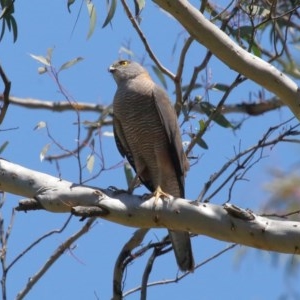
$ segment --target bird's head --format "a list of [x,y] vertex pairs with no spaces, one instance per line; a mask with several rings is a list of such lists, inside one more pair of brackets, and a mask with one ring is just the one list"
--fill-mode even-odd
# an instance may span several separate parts
[[142,74],[148,74],[146,70],[138,63],[133,61],[125,60],[119,60],[111,65],[108,70],[111,72],[117,84],[120,84],[121,82],[129,80],[134,78]]

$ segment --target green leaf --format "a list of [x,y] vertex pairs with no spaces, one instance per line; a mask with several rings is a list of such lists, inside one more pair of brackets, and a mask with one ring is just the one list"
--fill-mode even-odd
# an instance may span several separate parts
[[111,4],[110,4],[107,16],[102,26],[102,28],[106,27],[111,21],[115,13],[117,4],[117,0],[111,0]]
[[95,156],[93,154],[89,154],[91,155],[88,155],[87,160],[87,168],[90,173],[92,173],[94,166],[95,160]]
[[196,141],[197,144],[202,148],[206,150],[208,149],[208,145],[206,143],[202,138],[198,137]]
[[90,20],[89,27],[88,36],[87,34],[87,39],[89,39],[92,35],[94,31],[96,26],[96,22],[97,18],[96,11],[94,4],[89,0],[86,0],[87,6],[88,11]]
[[[229,128],[233,128],[232,124],[220,113],[219,113],[215,115],[212,120],[222,127]],[[200,105],[201,108],[205,114],[209,117],[215,112],[216,108],[216,107],[208,102],[201,102]]]
[[[208,145],[206,143],[202,138],[203,137],[197,136],[196,140],[196,144],[200,146],[202,148],[207,150],[208,149]],[[195,138],[195,134],[189,134],[189,136],[193,139]],[[200,129],[199,133],[201,131]]]
[[230,31],[231,33],[237,40],[242,39],[246,41],[249,41],[249,39],[251,36],[253,32],[253,27],[251,26],[242,26],[235,29],[231,29]]
[[34,54],[30,54],[31,57],[37,61],[47,66],[50,66],[50,61],[46,58],[48,57],[33,55]]
[[[196,140],[196,143],[202,148],[207,150],[208,149],[208,145],[206,143],[202,138],[198,136]],[[202,132],[205,128],[206,124],[205,126],[205,122],[202,118],[198,123],[199,123],[199,132]],[[190,137],[193,138],[195,137],[195,134],[191,134]]]
[[158,78],[165,89],[167,89],[167,83],[163,74],[160,69],[159,69],[154,65],[153,64],[152,68],[154,72]]
[[139,15],[144,7],[145,7],[145,0],[134,0],[135,10],[135,15],[136,17],[139,16]]
[[70,6],[75,3],[75,0],[68,0],[67,4],[68,12],[71,13]]
[[205,128],[205,122],[202,118],[199,122],[200,131],[203,131]]
[[258,44],[254,43],[251,45],[251,50],[254,55],[260,58],[261,58],[262,53],[261,52],[261,51],[257,45]]
[[13,36],[13,42],[15,43],[17,39],[18,35],[17,23],[16,22],[14,17],[12,15],[10,18],[12,28]]
[[[200,84],[195,83],[192,87],[191,91],[192,90],[193,90],[203,87],[203,86],[204,85]],[[184,92],[188,90],[189,88],[190,90],[190,85],[186,85],[182,86],[182,91]]]
[[9,143],[10,142],[6,141],[0,146],[0,154],[3,152]]
[[58,72],[62,71],[63,70],[67,69],[71,67],[77,63],[83,60],[83,58],[82,57],[78,57],[76,58],[75,58],[65,63],[59,68]]
[[12,3],[1,3],[2,10],[0,15],[0,19],[6,19],[10,17],[14,12],[14,5],[13,7]]
[[0,35],[0,41],[1,41],[4,35],[5,31],[5,22],[2,22],[2,27]]
[[247,14],[252,14],[252,16],[259,16],[263,18],[265,18],[269,16],[270,14],[270,10],[262,6],[254,5],[248,5],[245,1],[245,5],[243,5],[243,8]]
[[128,162],[125,162],[124,165],[124,171],[127,183],[127,186],[130,187],[132,182],[133,181],[135,176],[133,175],[132,168]]

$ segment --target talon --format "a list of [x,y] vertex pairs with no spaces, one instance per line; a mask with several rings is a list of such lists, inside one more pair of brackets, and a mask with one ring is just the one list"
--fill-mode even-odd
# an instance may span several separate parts
[[153,195],[155,198],[154,202],[154,206],[158,205],[157,204],[158,199],[161,198],[164,200],[166,200],[163,198],[168,198],[168,199],[172,197],[170,194],[163,192],[160,186],[158,186],[154,192]]

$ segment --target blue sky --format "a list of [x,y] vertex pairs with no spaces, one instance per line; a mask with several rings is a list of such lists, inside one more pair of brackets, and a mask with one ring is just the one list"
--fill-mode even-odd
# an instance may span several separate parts
[[[64,100],[53,80],[47,75],[39,75],[37,69],[40,65],[28,54],[45,55],[48,48],[54,47],[53,64],[57,68],[65,62],[79,56],[85,58],[82,62],[61,73],[60,81],[76,101],[106,105],[111,103],[116,87],[111,75],[107,71],[108,66],[120,56],[120,47],[129,45],[138,61],[144,59],[145,66],[151,71],[151,61],[119,4],[112,26],[100,29],[106,15],[105,4],[97,4],[98,21],[94,35],[87,41],[88,21],[86,8],[84,3],[77,24],[76,20],[81,1],[77,1],[71,8],[71,15],[67,11],[65,1],[35,1],[30,2],[20,1],[15,2],[15,15],[19,30],[17,43],[13,44],[11,35],[6,34],[0,46],[1,63],[12,83],[11,95],[23,98],[29,97],[43,100],[60,101]],[[293,299],[293,292],[300,293],[296,283],[299,278],[298,274],[289,277],[285,271],[287,261],[291,260],[291,256],[274,254],[239,246],[205,265],[179,283],[153,287],[148,290],[148,299],[162,299],[166,297],[174,299],[254,299],[276,299],[286,294],[288,299]],[[112,288],[112,272],[115,260],[121,248],[135,230],[99,219],[90,232],[77,242],[72,251],[65,253],[37,284],[28,295],[27,299],[96,299],[95,294],[101,299],[110,299]],[[8,131],[1,131],[0,145],[8,139],[9,144],[3,154],[5,159],[32,169],[57,176],[55,163],[41,162],[39,156],[43,147],[50,142],[45,130],[32,130],[40,120],[47,122],[53,136],[66,147],[73,149],[76,145],[77,129],[75,125],[76,116],[73,112],[59,113],[43,110],[31,110],[11,105],[1,129],[16,128]],[[210,176],[232,157],[240,145],[243,150],[256,143],[270,126],[278,124],[292,116],[288,109],[284,109],[251,119],[244,123],[242,129],[235,132],[213,125],[204,138],[209,146],[209,150],[198,148],[194,154],[201,157],[199,163],[192,167],[186,179],[186,198],[195,199]],[[284,144],[265,151],[266,157],[251,169],[247,176],[248,181],[239,182],[233,192],[232,203],[257,212],[271,195],[264,189],[264,184],[270,180],[270,170],[275,168],[287,170],[296,163],[299,155],[299,146]],[[174,72],[184,34],[183,28],[148,0],[142,15],[141,27],[156,55],[164,65]],[[39,236],[51,230],[61,228],[68,215],[39,211],[26,213],[17,213],[8,247],[8,262],[12,259]],[[42,243],[19,262],[8,275],[8,298],[13,299],[17,293],[64,239],[79,229],[82,224],[74,217],[65,233],[55,235]],[[193,239],[193,249],[197,263],[204,261],[229,245],[209,238],[200,236]],[[177,268],[172,252],[158,259],[150,279],[154,281],[176,277]],[[105,188],[111,185],[121,188],[127,188],[123,168],[107,170],[89,184]],[[236,74],[214,58],[209,64],[207,75],[211,82],[231,83]],[[102,136],[101,140],[107,168],[113,167],[122,160],[111,137]],[[129,267],[125,290],[138,286],[147,260],[147,255]],[[188,80],[194,65],[201,62],[205,51],[201,45],[195,44],[190,49],[183,80]],[[78,169],[75,158],[60,162],[62,177],[67,180],[78,182]],[[257,90],[257,86],[247,81],[230,95],[230,103],[239,103],[248,99],[250,91]],[[8,223],[12,207],[16,206],[20,197],[8,194],[2,213]],[[164,237],[166,230],[150,230],[144,243]],[[228,188],[213,199],[212,203],[221,204],[227,200]],[[95,121],[99,115],[95,113],[82,113],[81,120]],[[215,104],[223,95],[218,91],[209,93],[209,100]],[[168,81],[169,98],[174,99],[172,83]],[[242,116],[228,115],[229,120],[240,120]],[[173,56],[171,52],[178,37],[178,46]],[[49,153],[59,153],[53,145]],[[139,299],[137,293],[127,299]],[[192,95],[203,94],[203,90],[198,90]],[[83,158],[90,152],[85,148]],[[135,192],[142,194],[144,190],[140,189]],[[84,172],[85,179],[91,175]],[[158,80],[152,72],[153,79]],[[104,130],[111,131],[111,127]]]

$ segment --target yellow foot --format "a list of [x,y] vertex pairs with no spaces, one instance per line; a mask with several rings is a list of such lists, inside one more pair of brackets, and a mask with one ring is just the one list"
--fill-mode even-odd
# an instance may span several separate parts
[[163,192],[160,186],[158,186],[154,192],[153,195],[155,198],[154,202],[154,206],[156,206],[158,199],[161,198],[164,200],[164,198],[168,198],[173,197],[170,194]]

